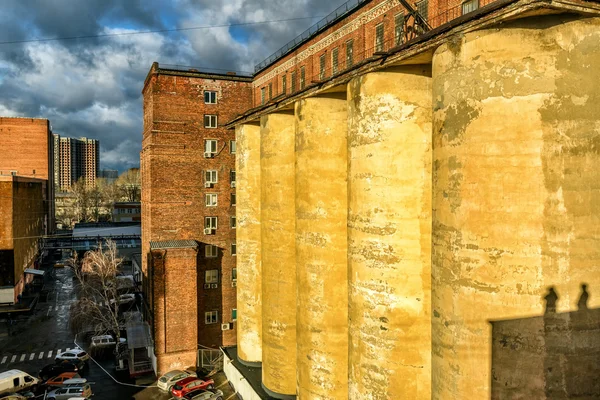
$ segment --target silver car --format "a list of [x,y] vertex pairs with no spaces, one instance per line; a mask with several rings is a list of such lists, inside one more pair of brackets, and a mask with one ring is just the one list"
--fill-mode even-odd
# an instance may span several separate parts
[[85,384],[80,386],[71,386],[57,389],[52,391],[47,395],[46,400],[68,400],[75,397],[80,397],[88,399],[92,396],[92,392],[91,388],[89,384]]
[[182,399],[189,400],[223,400],[223,391],[216,389],[201,389],[199,390],[193,391],[186,394]]
[[191,376],[196,377],[196,373],[192,371],[187,370],[183,371],[179,370],[173,370],[163,375],[158,381],[157,385],[159,389],[169,392],[171,391],[171,389],[178,381]]

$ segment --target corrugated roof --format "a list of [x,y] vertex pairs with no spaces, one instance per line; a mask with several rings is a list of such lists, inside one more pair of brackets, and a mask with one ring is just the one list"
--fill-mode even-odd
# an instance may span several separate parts
[[198,249],[198,243],[193,240],[171,240],[169,241],[151,241],[150,246],[151,250],[163,249],[184,248],[193,248]]

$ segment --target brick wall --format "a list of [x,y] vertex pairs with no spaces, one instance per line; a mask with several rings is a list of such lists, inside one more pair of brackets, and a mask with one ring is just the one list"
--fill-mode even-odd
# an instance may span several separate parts
[[[236,344],[235,324],[233,330],[221,331],[221,323],[230,323],[232,311],[236,303],[236,292],[231,283],[232,271],[236,264],[236,257],[231,255],[231,247],[235,240],[235,229],[230,228],[230,218],[235,216],[235,206],[231,205],[231,197],[235,192],[230,183],[230,172],[235,169],[235,155],[230,150],[230,142],[235,139],[234,131],[224,129],[224,124],[251,107],[251,86],[249,78],[221,75],[211,75],[189,71],[176,71],[159,69],[155,63],[148,76],[144,89],[144,126],[141,159],[142,191],[142,253],[148,254],[150,241],[180,240],[189,239],[202,243],[199,250],[197,277],[198,327],[198,343],[212,347]],[[204,289],[205,270],[219,270],[218,288]],[[218,217],[218,228],[214,235],[204,235],[204,218],[208,216]],[[205,170],[218,170],[218,183],[211,188],[205,188]],[[204,158],[206,139],[217,140],[217,152],[213,158]],[[218,125],[216,129],[204,127],[204,115],[217,115]],[[206,243],[219,247],[218,257],[208,258],[204,257]],[[204,90],[217,92],[217,104],[204,104]],[[206,311],[218,311],[218,323],[204,324]],[[217,206],[206,207],[206,193],[217,194]],[[145,258],[143,269],[145,276],[151,275]],[[150,288],[153,283],[147,282],[145,287]],[[160,311],[152,310],[156,318]]]
[[18,176],[47,180],[44,184],[44,188],[48,201],[46,205],[48,216],[48,233],[54,229],[54,173],[53,150],[54,142],[49,121],[45,119],[17,118],[0,117],[0,175],[9,173],[14,170]]

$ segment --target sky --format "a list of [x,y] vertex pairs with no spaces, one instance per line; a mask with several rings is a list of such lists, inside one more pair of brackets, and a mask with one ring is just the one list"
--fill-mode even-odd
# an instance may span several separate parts
[[[227,71],[254,72],[254,66],[327,14],[347,0],[1,0],[0,19],[0,69],[0,115],[49,119],[54,133],[69,137],[85,137],[99,139],[101,147],[101,168],[124,170],[139,166],[142,130],[142,89],[144,80],[153,62]],[[173,29],[180,31],[101,37],[96,36]],[[233,24],[243,25],[205,29],[189,29],[200,27]],[[288,20],[287,21],[246,25],[254,22]],[[66,39],[90,35],[91,38]]]

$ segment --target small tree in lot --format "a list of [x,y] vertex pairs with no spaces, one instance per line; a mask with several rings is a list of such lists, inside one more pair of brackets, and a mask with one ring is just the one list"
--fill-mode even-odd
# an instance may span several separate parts
[[93,336],[113,334],[118,345],[120,341],[120,330],[123,320],[120,315],[119,288],[118,272],[123,259],[118,257],[115,243],[109,240],[105,245],[100,244],[97,250],[87,252],[81,262],[73,258],[70,263],[79,286],[79,299],[71,306],[70,315],[70,325],[74,333],[88,332]]

